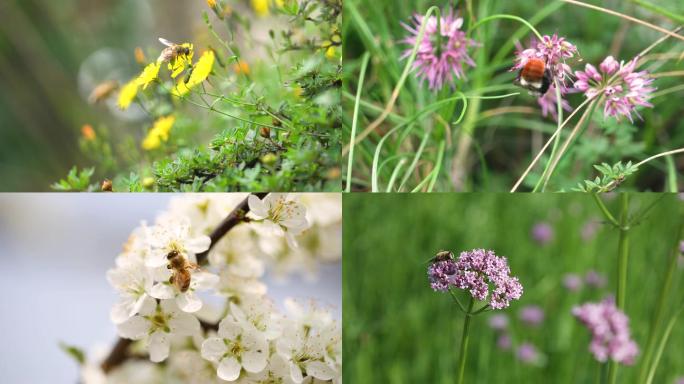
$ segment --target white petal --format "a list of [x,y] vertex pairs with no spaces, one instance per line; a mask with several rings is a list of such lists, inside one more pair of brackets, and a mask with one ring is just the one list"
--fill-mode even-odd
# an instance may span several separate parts
[[177,314],[181,312],[176,302],[176,300],[172,299],[168,299],[166,300],[161,300],[160,303],[162,310],[165,313],[173,315]]
[[186,250],[190,252],[195,254],[200,253],[206,251],[209,247],[211,243],[211,239],[207,236],[202,236],[193,238],[186,240],[185,245]]
[[156,331],[150,336],[149,343],[149,348],[150,360],[153,362],[160,362],[164,360],[168,357],[169,353],[170,346],[168,336],[169,335],[161,331]]
[[132,316],[138,313],[142,310],[143,307],[148,301],[149,296],[145,293],[146,294],[141,295],[138,299],[133,305],[130,309],[130,316]]
[[219,323],[219,327],[218,334],[225,339],[231,340],[235,340],[240,332],[241,332],[241,328],[232,315],[228,315]]
[[145,266],[154,268],[159,267],[166,265],[168,261],[166,257],[168,253],[161,249],[156,249],[151,251],[145,261]]
[[332,380],[335,376],[335,371],[327,365],[322,362],[318,361],[312,361],[305,365],[305,369],[308,376],[312,376],[318,379],[323,380]]
[[267,359],[266,350],[251,350],[243,352],[241,359],[242,365],[246,371],[250,372],[255,373],[259,372],[265,368],[267,364]]
[[135,316],[122,323],[117,325],[117,330],[120,337],[136,340],[142,339],[146,335],[148,331],[150,326],[150,322],[146,319],[140,316]]
[[247,320],[245,313],[243,312],[241,308],[231,301],[229,305],[230,309],[230,312],[238,322],[246,322]]
[[174,317],[169,320],[169,325],[173,333],[176,333],[182,336],[191,336],[196,334],[200,332],[201,327],[198,319],[194,316],[189,314],[183,313],[179,313]]
[[199,290],[206,290],[213,289],[218,283],[220,279],[218,275],[206,272],[197,272],[192,275],[191,285],[194,289]]
[[235,381],[239,377],[241,369],[240,363],[233,357],[227,357],[222,360],[219,364],[217,371],[218,376],[222,379],[228,381]]
[[114,324],[120,324],[124,322],[134,315],[135,313],[132,314],[130,313],[135,303],[129,298],[125,298],[114,304],[110,312],[110,318]]
[[300,383],[304,380],[303,375],[301,370],[298,366],[297,364],[290,363],[290,376],[292,380],[296,383]]
[[157,306],[157,302],[155,299],[148,295],[144,295],[138,311],[139,314],[146,316],[152,315],[156,310]]
[[176,298],[176,302],[181,310],[185,312],[191,313],[196,312],[201,309],[202,305],[202,301],[190,290],[180,294]]
[[[261,218],[264,218],[268,216],[268,210],[264,202],[255,195],[251,194],[248,198],[248,204],[251,212],[255,215]],[[267,195],[265,199],[270,198]]]
[[201,350],[201,354],[203,358],[213,362],[218,362],[227,351],[227,347],[223,339],[217,338],[208,338],[202,343]]
[[159,282],[154,285],[151,290],[150,293],[151,296],[158,299],[170,299],[175,297],[175,293],[174,289],[170,284],[166,283]]
[[298,243],[294,237],[293,233],[289,231],[285,231],[285,237],[289,246],[294,249],[298,248]]

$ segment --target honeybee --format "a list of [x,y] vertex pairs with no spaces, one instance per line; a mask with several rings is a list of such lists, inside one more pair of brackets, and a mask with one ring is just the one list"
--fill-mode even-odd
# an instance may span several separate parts
[[454,255],[451,251],[439,251],[434,257],[428,260],[428,263],[434,263],[451,259],[452,260],[455,258]]
[[553,75],[550,68],[546,64],[544,60],[537,58],[530,58],[525,64],[518,74],[514,82],[516,84],[530,91],[530,93],[540,97],[544,95],[548,90],[551,84]]
[[181,292],[186,292],[189,288],[191,280],[191,275],[190,271],[199,268],[196,264],[188,262],[186,258],[181,253],[176,250],[172,250],[167,255],[167,259],[169,263],[166,268],[173,270],[173,272],[168,282],[173,285]]
[[157,61],[160,62],[173,62],[180,56],[186,56],[190,54],[190,49],[181,45],[171,42],[163,38],[159,38],[159,41],[163,44],[167,46],[161,53]]

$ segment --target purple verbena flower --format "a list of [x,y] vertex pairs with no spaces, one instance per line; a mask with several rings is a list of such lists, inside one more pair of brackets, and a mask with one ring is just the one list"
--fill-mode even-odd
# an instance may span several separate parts
[[548,244],[553,238],[553,229],[550,224],[545,222],[541,222],[534,225],[532,229],[531,234],[532,238],[538,243],[542,245]]
[[529,305],[522,308],[519,313],[519,317],[522,322],[527,325],[536,327],[543,322],[544,318],[544,312],[542,308],[538,306],[534,305]]
[[530,44],[531,48],[525,49],[519,49],[516,53],[516,57],[511,71],[516,71],[522,69],[529,60],[533,58],[537,58],[543,60],[556,78],[564,85],[565,77],[572,74],[571,68],[566,64],[565,60],[574,57],[578,52],[577,47],[555,33],[552,36],[544,35],[541,42],[532,39]]
[[573,87],[583,92],[587,98],[593,98],[602,95],[604,106],[604,116],[612,116],[619,120],[620,115],[627,116],[633,123],[632,112],[641,118],[636,110],[636,106],[654,107],[648,100],[656,89],[650,86],[653,80],[646,71],[634,72],[639,56],[626,63],[622,62],[618,63],[612,56],[608,56],[601,63],[598,70],[592,64],[586,64],[585,71],[575,71],[577,79]]
[[[484,301],[489,297],[489,305],[494,309],[501,309],[509,306],[511,300],[518,300],[524,291],[517,277],[510,276],[510,270],[506,258],[497,256],[492,250],[476,249],[471,251],[462,252],[457,260],[443,260],[433,262],[428,268],[428,275],[431,288],[436,291],[446,291],[452,287],[467,290],[475,300]],[[494,286],[489,296],[490,284]]]
[[604,276],[594,270],[589,270],[585,275],[585,282],[588,286],[596,288],[601,288],[606,285],[606,280]]
[[497,331],[501,331],[506,329],[509,321],[508,316],[502,313],[498,313],[491,316],[488,321],[489,327]]
[[570,291],[575,292],[579,291],[581,288],[583,283],[582,279],[579,275],[575,274],[566,274],[563,279],[563,283],[564,287]]
[[497,347],[500,349],[504,350],[508,350],[510,349],[512,345],[512,341],[510,337],[511,336],[506,333],[502,333],[498,336],[497,341]]
[[426,23],[425,32],[422,40],[419,45],[416,57],[412,68],[417,70],[417,76],[423,80],[427,79],[429,88],[433,90],[441,89],[446,82],[454,85],[454,77],[460,78],[465,76],[464,65],[475,67],[475,63],[468,54],[467,49],[478,44],[473,40],[466,37],[466,33],[460,29],[463,23],[463,19],[455,16],[453,12],[449,11],[442,14],[440,19],[441,31],[437,31],[437,17],[431,16],[427,19],[422,15],[417,14],[412,17],[413,26],[402,23],[402,25],[411,35],[401,41],[409,46],[402,55],[401,60],[409,57],[416,42],[422,25]]
[[525,342],[518,347],[516,353],[516,357],[521,361],[525,363],[533,363],[537,361],[539,356],[539,353],[535,346],[529,342]]
[[457,272],[456,263],[454,260],[448,259],[447,260],[437,261],[431,264],[428,268],[428,274],[431,288],[436,291],[447,291],[453,283],[453,280]]
[[592,335],[592,340],[590,344],[589,350],[599,362],[605,362],[609,359],[621,364],[630,365],[634,363],[635,358],[639,351],[637,344],[631,338],[629,327],[629,319],[622,311],[615,306],[614,300],[610,299],[606,299],[599,303],[586,303],[580,306],[573,308],[572,312],[574,316],[588,328]]

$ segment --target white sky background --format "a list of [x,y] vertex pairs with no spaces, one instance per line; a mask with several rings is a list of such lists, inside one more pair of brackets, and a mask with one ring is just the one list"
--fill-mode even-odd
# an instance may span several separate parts
[[[116,298],[115,293],[106,280],[105,272],[114,265],[114,259],[132,230],[142,219],[152,223],[157,213],[165,209],[172,194],[51,194],[0,194],[0,336],[4,344],[0,349],[0,374],[4,383],[77,383],[78,377],[76,363],[58,348],[59,341],[87,348],[100,344],[110,345],[116,338],[116,330],[109,318],[109,311]],[[311,283],[296,275],[285,282],[275,282],[266,277],[270,297],[280,306],[285,297],[316,300],[321,305],[331,306],[337,318],[341,318],[341,263],[334,265],[321,266],[318,280]]]

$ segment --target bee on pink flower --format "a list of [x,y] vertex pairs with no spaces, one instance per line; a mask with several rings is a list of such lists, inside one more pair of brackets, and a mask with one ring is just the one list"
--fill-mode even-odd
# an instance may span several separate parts
[[513,66],[509,71],[519,71],[515,83],[535,94],[540,97],[546,94],[553,82],[553,78],[557,78],[562,85],[566,77],[572,73],[570,66],[566,64],[566,60],[571,58],[578,54],[577,47],[555,33],[553,36],[546,35],[542,37],[542,41],[538,42],[533,39],[531,43],[532,48],[518,50]]

